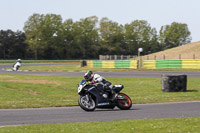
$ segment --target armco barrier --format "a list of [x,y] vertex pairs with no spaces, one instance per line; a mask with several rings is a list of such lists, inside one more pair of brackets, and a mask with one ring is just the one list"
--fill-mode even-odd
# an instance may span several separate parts
[[120,61],[115,61],[115,68],[130,68],[130,61],[128,60],[118,60]]
[[148,69],[156,69],[156,61],[154,60],[144,60],[143,63],[143,68]]
[[182,68],[186,68],[195,69],[200,69],[200,60],[182,60]]
[[102,68],[102,62],[97,60],[96,60],[94,61],[93,62],[93,67],[96,68]]
[[200,60],[144,60],[143,63],[143,68],[149,69],[153,69],[168,68],[181,68],[196,69],[200,69]]
[[128,68],[137,69],[138,67],[138,61],[136,60],[130,60],[130,67]]
[[[200,60],[143,60],[143,68],[148,69],[152,69],[169,68],[177,68],[200,69]],[[91,68],[129,68],[136,69],[138,68],[137,63],[138,65],[138,61],[136,60],[124,60],[108,61],[92,60],[88,60],[87,62],[87,66]]]
[[137,69],[137,60],[124,60],[108,61],[92,60],[88,60],[87,62],[87,66],[91,68],[128,68]]
[[102,61],[102,68],[115,68],[115,61]]
[[89,60],[87,60],[87,66],[92,68],[93,66],[93,61]]
[[156,68],[182,68],[182,64],[181,60],[156,60]]

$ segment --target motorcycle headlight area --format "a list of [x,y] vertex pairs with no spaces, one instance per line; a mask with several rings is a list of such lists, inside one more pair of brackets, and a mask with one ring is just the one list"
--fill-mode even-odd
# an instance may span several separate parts
[[82,85],[80,84],[78,88],[78,93],[80,93],[82,89],[86,86],[86,84]]
[[78,93],[80,93],[81,89],[82,91],[83,85],[79,85],[78,89]]

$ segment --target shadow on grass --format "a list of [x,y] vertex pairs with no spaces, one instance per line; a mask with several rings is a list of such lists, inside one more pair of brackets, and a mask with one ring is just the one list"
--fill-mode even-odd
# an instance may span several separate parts
[[198,92],[198,90],[188,90],[185,92]]

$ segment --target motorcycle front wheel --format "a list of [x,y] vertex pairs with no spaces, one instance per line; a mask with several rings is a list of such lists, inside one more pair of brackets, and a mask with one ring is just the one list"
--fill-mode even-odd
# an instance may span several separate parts
[[117,102],[117,107],[121,109],[122,110],[127,110],[131,108],[132,106],[132,102],[129,96],[123,93],[119,93],[118,95]]
[[84,96],[80,96],[79,100],[78,101],[79,106],[84,110],[87,111],[94,111],[96,107],[95,101],[94,101],[91,97],[88,101],[85,95]]

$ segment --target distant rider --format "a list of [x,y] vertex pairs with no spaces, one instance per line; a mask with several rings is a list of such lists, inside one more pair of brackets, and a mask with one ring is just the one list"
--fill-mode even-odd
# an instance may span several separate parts
[[21,65],[21,59],[18,59],[13,65],[13,71],[17,71]]
[[88,71],[84,74],[84,79],[85,77],[86,81],[89,81],[91,85],[92,84],[96,84],[95,83],[103,85],[103,87],[105,90],[109,90],[112,95],[112,99],[110,100],[114,100],[115,96],[115,91],[113,89],[112,83],[111,83],[108,81],[103,77],[98,74],[94,74],[92,71]]

